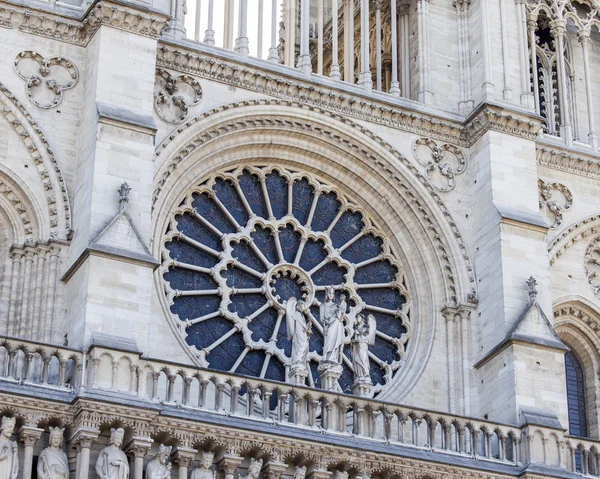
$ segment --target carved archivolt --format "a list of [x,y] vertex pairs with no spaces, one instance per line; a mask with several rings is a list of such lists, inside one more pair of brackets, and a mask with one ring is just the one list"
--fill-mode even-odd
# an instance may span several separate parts
[[455,187],[457,175],[461,175],[466,169],[466,158],[460,149],[450,144],[440,144],[429,138],[419,138],[414,142],[413,151],[416,158],[421,164],[425,166],[425,174],[433,186],[438,190],[444,192],[450,191]]
[[600,299],[600,235],[590,242],[586,250],[584,260],[586,275],[588,281],[596,298]]
[[549,247],[550,263],[552,265],[571,247],[578,243],[580,241],[594,235],[600,231],[600,215],[594,215],[583,220],[571,226],[553,240]]
[[22,233],[24,237],[20,239],[19,235],[12,240],[16,242],[22,242],[32,238],[33,229],[32,218],[36,218],[29,209],[29,205],[21,194],[21,193],[8,179],[0,177],[0,193],[12,206],[16,215],[19,219],[22,225]]
[[187,119],[189,112],[189,107],[198,104],[202,97],[202,89],[198,81],[188,75],[184,74],[172,76],[170,73],[162,69],[157,69],[156,74],[155,109],[160,118],[169,123],[180,123]]
[[74,87],[78,81],[79,77],[78,70],[72,62],[62,57],[53,57],[45,58],[35,51],[27,50],[18,54],[14,61],[14,68],[17,73],[26,83],[26,93],[31,102],[41,108],[48,109],[56,107],[63,101],[63,92]]
[[549,182],[547,183],[538,178],[538,184],[540,196],[539,204],[543,214],[547,216],[551,223],[550,228],[556,228],[562,224],[563,218],[563,212],[568,210],[572,207],[573,201],[573,197],[570,191],[565,185],[555,182]]

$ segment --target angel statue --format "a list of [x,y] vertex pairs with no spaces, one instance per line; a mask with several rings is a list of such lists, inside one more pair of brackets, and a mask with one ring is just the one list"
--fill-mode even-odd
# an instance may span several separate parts
[[375,317],[370,313],[365,320],[364,314],[357,314],[354,325],[352,340],[352,359],[355,378],[355,383],[360,382],[371,383],[369,355],[368,346],[374,345],[376,329],[376,322]]
[[301,300],[298,301],[293,297],[287,301],[286,308],[286,320],[288,339],[292,341],[291,360],[291,365],[301,364],[306,365],[308,359],[309,347],[309,337],[312,332],[311,327],[302,311],[306,304]]
[[320,306],[320,319],[323,324],[324,334],[324,342],[322,360],[324,362],[340,365],[342,361],[342,353],[345,340],[344,329],[344,319],[346,311],[346,306],[345,297],[341,298],[342,300],[339,304],[335,302],[335,288],[329,285],[325,290],[325,299]]
[[110,444],[101,451],[95,466],[97,479],[129,479],[129,463],[125,454],[120,448],[123,442],[124,432],[122,428],[115,429],[111,429]]
[[10,440],[15,428],[16,418],[4,416],[2,419],[0,427],[0,479],[16,479],[18,474],[19,465],[18,460],[18,450],[17,443]]
[[49,427],[49,446],[40,453],[37,464],[37,475],[38,479],[69,479],[69,467],[67,455],[62,449],[64,428],[54,427]]
[[148,464],[146,470],[146,479],[171,479],[171,464],[168,460],[172,447],[160,444],[156,455]]

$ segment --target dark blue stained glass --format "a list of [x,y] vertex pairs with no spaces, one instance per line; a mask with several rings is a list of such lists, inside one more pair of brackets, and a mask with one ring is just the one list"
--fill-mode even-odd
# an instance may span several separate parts
[[244,195],[252,210],[257,216],[268,219],[268,213],[259,178],[246,170],[244,170],[242,174],[238,178],[239,185]]
[[301,234],[295,230],[291,224],[287,224],[286,227],[279,230],[279,239],[285,261],[293,263],[301,241]]
[[330,262],[325,265],[319,269],[312,275],[312,279],[315,285],[321,286],[326,285],[337,285],[345,283],[345,276],[347,273],[346,269],[338,265],[334,262]]
[[321,385],[320,380],[320,376],[318,370],[318,363],[314,361],[309,361],[309,366],[313,380],[315,388],[320,389]]
[[300,258],[299,266],[306,271],[309,271],[323,261],[327,256],[327,252],[325,249],[325,243],[321,240],[316,241],[310,238],[305,244]]
[[566,383],[569,421],[569,430],[570,434],[578,436],[587,437],[588,433],[587,422],[587,415],[585,396],[584,372],[581,364],[573,352],[570,351],[565,354],[565,361]]
[[175,297],[171,306],[171,310],[173,313],[178,315],[180,320],[192,319],[216,312],[219,308],[221,300],[220,296],[187,296]]
[[311,228],[315,231],[326,231],[339,212],[341,205],[336,194],[332,192],[328,193],[321,193],[317,201],[317,205],[312,219]]
[[288,301],[291,297],[298,299],[303,298],[305,293],[302,288],[307,285],[300,283],[289,275],[283,275],[275,279],[270,286],[275,296],[279,297],[279,302]]
[[293,188],[293,215],[302,225],[306,225],[309,215],[314,196],[314,188],[309,183],[307,179],[303,178],[294,183]]
[[314,351],[318,354],[322,354],[324,344],[324,340],[322,335],[317,329],[314,324],[312,327],[313,332],[309,339],[309,347],[310,351]]
[[262,287],[262,282],[258,277],[253,276],[246,272],[234,267],[230,267],[226,270],[221,272],[222,277],[226,278],[226,282],[229,287],[241,289],[242,288],[258,288]]
[[345,345],[343,349],[343,352],[350,362],[352,362],[352,357],[353,357],[352,353],[352,349],[351,345]]
[[233,327],[233,323],[221,317],[215,317],[200,323],[198,323],[187,329],[188,336],[186,338],[186,342],[195,346],[199,349],[207,348],[230,331]]
[[261,273],[266,271],[266,267],[263,261],[259,258],[256,255],[248,243],[244,241],[241,241],[232,245],[232,256],[237,259],[243,264]]
[[282,350],[283,350],[286,356],[289,357],[291,356],[291,342],[287,336],[287,327],[285,317],[281,321],[277,334],[276,339],[276,346]]
[[[267,379],[284,382],[285,380],[285,368],[281,362],[276,357],[272,356],[266,370],[265,378]],[[275,407],[274,406],[273,402],[271,407]],[[272,394],[276,397],[276,393]]]
[[241,333],[238,332],[229,337],[222,343],[216,347],[206,356],[209,363],[209,367],[219,370],[225,371],[229,371],[233,366],[240,355],[245,348],[245,344]]
[[177,230],[189,237],[215,250],[220,251],[222,250],[222,245],[221,238],[215,234],[190,215],[188,213],[176,216],[177,224]]
[[339,380],[339,384],[343,393],[347,394],[351,394],[352,390],[352,385],[354,381],[354,377],[353,373],[345,362],[343,362],[342,365],[343,370]]
[[381,368],[371,359],[370,362],[370,371],[371,379],[374,385],[383,384],[385,383],[385,371]]
[[374,345],[369,347],[369,349],[373,354],[386,363],[391,364],[392,362],[400,360],[400,356],[398,355],[396,347],[380,337],[376,337]]
[[272,335],[278,316],[278,311],[273,308],[269,308],[260,314],[247,325],[252,333],[252,339],[257,342],[261,340],[268,342]]
[[194,194],[192,205],[198,213],[201,216],[222,233],[233,233],[237,230],[225,216],[218,207],[212,200],[206,192],[201,194]]
[[334,247],[338,249],[361,232],[364,226],[362,213],[346,210],[340,217],[332,229],[330,235]]
[[237,312],[238,316],[242,318],[249,316],[261,307],[266,303],[266,298],[261,294],[236,294],[231,296],[231,301],[228,306],[228,310],[233,313]]
[[271,206],[272,212],[277,219],[280,219],[288,213],[288,183],[286,178],[282,176],[276,170],[266,175],[266,184]]
[[218,198],[225,207],[237,221],[240,226],[244,226],[247,222],[249,218],[248,214],[233,184],[230,180],[224,180],[218,177],[213,188],[216,193]]
[[194,290],[217,289],[218,285],[210,275],[180,268],[171,268],[163,276],[164,279],[169,282],[171,288],[177,290]]
[[377,262],[369,264],[363,267],[359,268],[355,271],[354,279],[356,283],[361,284],[388,283],[393,282],[395,279],[398,271],[396,267],[392,265],[389,261],[377,261]]
[[255,350],[253,351],[249,351],[243,359],[237,368],[235,372],[242,375],[257,377],[260,376],[261,371],[263,364],[265,360],[265,352],[261,350]]
[[341,255],[345,259],[356,264],[380,255],[382,252],[383,239],[370,235],[365,235],[357,240],[344,250]]
[[211,268],[217,264],[218,258],[208,253],[202,251],[184,242],[178,240],[174,240],[167,243],[165,246],[168,251],[171,258],[180,262],[202,267]]
[[257,226],[255,231],[250,234],[256,246],[271,263],[276,264],[279,262],[278,260],[273,232],[270,229]]
[[376,319],[377,325],[377,330],[381,331],[391,337],[395,338],[399,338],[406,334],[407,330],[402,323],[401,319],[387,314],[368,311],[364,311],[368,314],[373,314]]
[[362,289],[358,292],[361,298],[365,303],[375,306],[392,310],[400,310],[407,300],[400,294],[398,290],[387,288],[377,288],[375,289]]

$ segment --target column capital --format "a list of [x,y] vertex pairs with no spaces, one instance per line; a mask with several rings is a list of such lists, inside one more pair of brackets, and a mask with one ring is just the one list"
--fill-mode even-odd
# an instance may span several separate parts
[[198,451],[192,448],[182,447],[177,447],[177,449],[173,452],[172,457],[173,461],[177,467],[189,467],[193,461]]
[[38,427],[22,426],[19,432],[19,437],[25,446],[34,446],[37,441],[41,436],[45,429],[37,428]]
[[70,442],[77,445],[82,448],[90,448],[93,443],[98,437],[101,431],[95,428],[81,427],[76,430],[71,437]]
[[550,22],[550,28],[552,36],[556,38],[563,37],[565,37],[564,36],[566,32],[566,21],[562,19],[555,19]]
[[234,474],[237,469],[242,462],[243,461],[243,457],[237,455],[231,454],[224,454],[218,462],[218,468],[222,470],[226,474]]
[[282,475],[286,472],[287,468],[287,464],[282,462],[274,461],[269,461],[265,467],[265,472],[268,479],[280,479]]
[[578,30],[578,38],[579,42],[586,45],[590,38],[591,32],[589,29]]
[[138,436],[134,436],[125,448],[125,452],[129,455],[133,456],[134,458],[145,457],[145,456],[151,448],[154,441],[148,437]]
[[308,479],[328,479],[332,476],[332,472],[322,469],[315,469],[308,475]]

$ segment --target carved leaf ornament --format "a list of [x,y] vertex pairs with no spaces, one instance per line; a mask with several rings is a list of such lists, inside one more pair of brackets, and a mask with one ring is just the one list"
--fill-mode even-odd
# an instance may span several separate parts
[[539,203],[542,213],[550,220],[551,224],[550,228],[556,228],[562,224],[564,211],[569,210],[573,203],[573,197],[569,189],[563,184],[552,182],[547,183],[538,178],[538,183],[540,194],[540,199]]
[[155,109],[160,118],[166,122],[171,123],[179,123],[185,121],[189,114],[189,107],[198,104],[202,98],[202,89],[198,81],[188,75],[184,74],[173,76],[165,70],[161,69],[156,69],[155,97]]
[[[383,232],[359,206],[332,186],[301,172],[275,167],[247,167],[215,173],[189,192],[174,212],[163,243],[162,278],[172,314],[170,320],[175,322],[188,345],[205,367],[285,382],[291,358],[291,342],[288,336],[285,316],[287,301],[293,298],[302,299],[306,305],[302,312],[313,330],[309,340],[309,386],[320,387],[318,368],[324,344],[323,327],[319,317],[319,304],[324,300],[326,286],[334,286],[336,301],[345,296],[346,306],[345,322],[352,323],[359,313],[375,315],[378,327],[374,345],[369,346],[370,370],[376,393],[386,387],[406,357],[406,347],[412,332],[410,313],[410,295],[404,271]],[[342,376],[339,381],[340,391],[350,391],[353,380],[351,349],[349,334],[344,347]]]
[[591,241],[586,250],[584,261],[586,276],[596,298],[600,300],[600,235]]
[[433,140],[428,138],[418,138],[413,145],[413,152],[416,158],[425,168],[425,175],[430,183],[438,190],[442,192],[446,192],[452,190],[456,184],[456,176],[461,175],[466,169],[466,160],[465,156],[459,148],[449,144],[439,144]]
[[59,106],[63,99],[64,91],[72,88],[78,83],[79,73],[72,61],[60,56],[45,58],[35,51],[27,50],[18,54],[13,62],[16,73],[26,82],[26,93],[31,102],[40,108],[49,109]]

